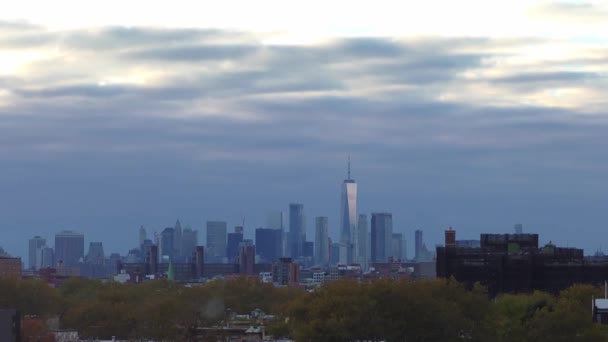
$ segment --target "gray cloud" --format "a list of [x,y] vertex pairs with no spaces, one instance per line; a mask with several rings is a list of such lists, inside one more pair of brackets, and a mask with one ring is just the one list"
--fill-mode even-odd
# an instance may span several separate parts
[[[466,77],[462,74],[500,67],[493,59],[510,56],[503,51],[530,44],[525,40],[421,38],[413,40],[384,38],[343,39],[310,46],[264,45],[249,34],[225,31],[124,28],[50,33],[33,26],[42,39],[26,42],[22,47],[59,44],[62,54],[25,65],[21,74],[0,77],[0,111],[0,167],[3,171],[0,190],[13,195],[0,199],[0,222],[7,230],[50,235],[64,227],[83,231],[92,239],[106,239],[110,251],[125,251],[136,240],[108,241],[107,236],[134,230],[142,223],[159,229],[179,217],[201,229],[206,219],[225,219],[233,223],[245,214],[252,227],[263,224],[266,211],[284,209],[290,201],[304,201],[308,216],[327,215],[337,223],[339,181],[344,177],[345,156],[351,154],[361,189],[360,211],[385,210],[394,212],[396,230],[410,234],[413,228],[428,228],[430,241],[445,224],[463,228],[458,233],[472,238],[481,230],[505,231],[516,221],[530,222],[530,230],[541,230],[546,238],[560,241],[568,234],[558,232],[576,224],[587,225],[589,233],[602,220],[598,203],[605,202],[605,132],[608,126],[606,112],[521,104],[510,94],[525,86],[540,90],[544,85],[567,86],[579,81],[599,88],[603,71],[571,71],[571,65],[530,65],[515,72],[502,68],[500,76]],[[465,89],[481,93],[491,84],[496,92],[467,101],[465,97],[444,97]],[[490,101],[501,96],[508,105],[497,106]],[[8,237],[6,241],[24,244],[24,237]],[[128,78],[141,76],[141,83],[130,82]],[[588,213],[582,217],[567,213],[577,211]]]

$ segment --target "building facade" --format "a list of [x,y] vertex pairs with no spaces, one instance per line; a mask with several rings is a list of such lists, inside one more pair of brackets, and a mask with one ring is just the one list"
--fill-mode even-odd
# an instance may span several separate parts
[[289,206],[289,244],[290,254],[293,259],[297,259],[303,256],[303,249],[304,241],[306,241],[306,237],[304,211],[303,204],[291,203]]
[[84,235],[73,231],[63,231],[55,235],[55,261],[63,268],[78,268],[80,261],[84,259]]
[[329,253],[330,255],[329,237],[328,218],[324,216],[320,217],[316,217],[315,222],[315,256],[314,260],[316,265],[324,266],[329,264]]
[[222,263],[226,261],[227,233],[227,226],[226,222],[220,221],[208,221],[206,226],[207,230],[207,237],[206,246],[205,250],[207,254],[205,259],[209,263]]
[[371,222],[371,262],[387,262],[392,255],[392,214],[388,213],[372,213]]

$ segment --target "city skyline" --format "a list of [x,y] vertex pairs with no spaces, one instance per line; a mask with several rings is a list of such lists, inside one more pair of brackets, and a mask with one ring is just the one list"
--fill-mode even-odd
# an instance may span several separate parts
[[560,245],[583,247],[588,255],[608,244],[606,231],[608,194],[606,150],[607,104],[608,5],[599,2],[531,1],[398,2],[381,0],[372,3],[312,2],[288,4],[273,0],[252,3],[233,1],[210,4],[181,0],[169,3],[78,2],[63,0],[43,4],[26,1],[7,3],[0,15],[0,171],[0,212],[1,246],[12,255],[28,256],[28,240],[37,235],[48,240],[63,229],[82,232],[87,242],[104,241],[104,252],[124,252],[136,244],[122,235],[145,225],[149,237],[180,220],[198,231],[203,241],[206,221],[225,221],[229,229],[245,220],[247,238],[251,240],[254,228],[266,226],[268,212],[287,211],[289,203],[303,203],[307,221],[305,234],[310,242],[314,236],[314,217],[327,216],[331,239],[340,223],[340,187],[347,155],[352,157],[358,188],[357,213],[390,212],[393,216],[393,233],[402,233],[413,253],[413,230],[422,229],[429,249],[442,239],[442,230],[452,225],[464,239],[473,239],[481,233],[511,233],[516,222]]

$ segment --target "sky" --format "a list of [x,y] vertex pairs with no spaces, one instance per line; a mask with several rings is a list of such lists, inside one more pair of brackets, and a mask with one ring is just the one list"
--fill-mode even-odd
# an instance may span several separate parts
[[39,234],[53,244],[54,235],[65,228],[85,233],[85,242],[103,241],[106,252],[125,253],[136,244],[140,224],[151,233],[173,225],[177,219],[199,231],[199,242],[204,243],[206,220],[225,220],[230,227],[245,222],[246,236],[253,237],[254,229],[265,225],[268,212],[288,209],[289,202],[304,203],[309,240],[314,238],[314,216],[329,216],[330,236],[337,238],[341,182],[346,176],[347,157],[352,159],[352,176],[359,184],[358,213],[392,212],[394,229],[408,239],[408,256],[413,256],[413,230],[422,229],[429,249],[442,242],[444,229],[453,226],[459,239],[475,239],[482,233],[510,233],[515,223],[523,223],[524,231],[540,234],[540,242],[583,248],[587,255],[608,247],[608,160],[607,156],[608,111],[608,2],[482,1],[208,1],[23,1],[3,5],[0,21],[0,245],[10,254],[27,257],[27,239]]

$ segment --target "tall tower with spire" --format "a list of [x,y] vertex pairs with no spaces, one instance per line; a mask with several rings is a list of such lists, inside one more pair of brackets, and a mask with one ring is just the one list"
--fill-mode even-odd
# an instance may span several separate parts
[[349,155],[348,160],[347,178],[342,182],[341,197],[340,232],[340,249],[339,262],[342,264],[349,264],[356,260],[356,251],[355,247],[357,220],[357,183],[351,177],[351,166],[350,157]]

